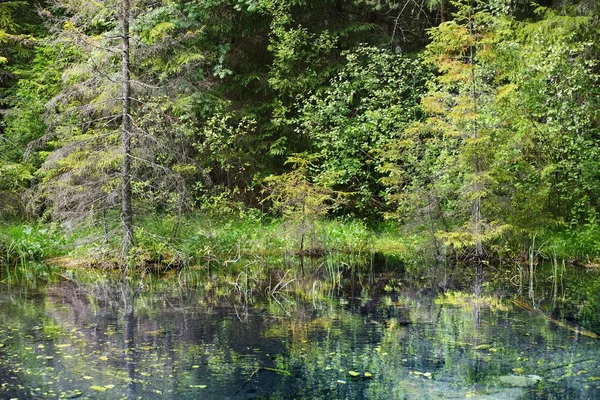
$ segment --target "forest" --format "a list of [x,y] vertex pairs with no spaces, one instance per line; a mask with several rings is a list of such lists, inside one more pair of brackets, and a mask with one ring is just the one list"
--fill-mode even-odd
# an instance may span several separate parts
[[0,383],[0,398],[23,399],[417,399],[591,399],[600,397],[600,0],[20,0],[0,0]]
[[93,260],[89,265],[191,265],[214,258],[233,259],[241,254],[284,252],[312,256],[328,251],[393,253],[404,260],[465,262],[552,258],[594,267],[600,255],[600,231],[597,220],[600,209],[600,40],[600,3],[595,0],[489,0],[209,0],[14,0],[0,2],[0,255],[3,264],[63,257]]

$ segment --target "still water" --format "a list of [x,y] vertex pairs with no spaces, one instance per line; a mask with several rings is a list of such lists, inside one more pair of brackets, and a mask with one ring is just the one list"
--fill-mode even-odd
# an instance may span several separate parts
[[476,299],[469,284],[454,285],[434,281],[439,274],[409,279],[397,273],[370,271],[330,285],[322,278],[296,278],[283,289],[252,291],[247,279],[244,288],[238,276],[223,286],[209,283],[192,288],[172,284],[150,289],[139,284],[83,284],[65,276],[45,285],[24,284],[24,280],[6,279],[0,285],[0,398],[36,399],[59,398],[122,399],[541,399],[600,399],[600,340],[580,334],[582,329],[600,332],[598,305],[600,278],[598,272],[577,270],[563,272],[558,286],[550,270],[535,277],[532,287],[514,280],[516,274],[496,285],[483,282],[481,295]]

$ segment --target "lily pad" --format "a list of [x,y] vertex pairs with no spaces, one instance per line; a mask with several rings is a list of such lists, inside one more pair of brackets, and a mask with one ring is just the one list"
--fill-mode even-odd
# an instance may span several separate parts
[[83,392],[81,390],[75,389],[76,390],[71,390],[63,393],[61,397],[68,399],[78,398],[78,397],[82,396]]

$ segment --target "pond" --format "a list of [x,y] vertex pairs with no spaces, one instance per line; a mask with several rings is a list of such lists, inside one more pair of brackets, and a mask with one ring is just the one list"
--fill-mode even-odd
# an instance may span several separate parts
[[195,288],[167,284],[151,291],[139,284],[81,284],[65,275],[53,283],[33,285],[6,279],[0,286],[0,397],[24,399],[53,398],[128,399],[449,399],[460,398],[489,399],[587,399],[600,398],[600,339],[589,337],[600,330],[599,305],[600,274],[568,267],[557,281],[555,268],[541,268],[533,279],[515,283],[517,273],[482,283],[479,297],[470,294],[472,285],[437,281],[438,273],[408,277],[397,272],[371,270],[349,275],[332,287],[322,279],[297,277],[283,289],[260,292],[240,291],[239,282],[229,282],[230,292],[210,282]]

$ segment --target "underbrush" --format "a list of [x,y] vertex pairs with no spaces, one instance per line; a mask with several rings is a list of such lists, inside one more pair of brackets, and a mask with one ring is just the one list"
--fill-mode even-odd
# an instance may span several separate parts
[[20,222],[16,223],[6,223],[0,225],[0,265],[6,265],[10,266],[23,265],[30,263],[41,262],[49,258],[59,256],[64,254],[68,238],[64,233],[58,224],[45,224],[37,223],[31,224]]
[[595,223],[589,223],[576,227],[565,227],[542,234],[538,240],[540,253],[544,258],[551,259],[565,260],[572,264],[600,266],[600,227]]
[[[415,238],[404,237],[396,230],[386,227],[380,230],[368,228],[364,222],[353,220],[319,220],[310,225],[306,231],[299,232],[299,224],[270,217],[257,212],[248,212],[235,218],[209,217],[198,213],[183,219],[162,215],[148,215],[136,221],[135,244],[128,264],[138,270],[155,270],[159,271],[188,269],[241,272],[242,259],[271,263],[275,260],[298,264],[301,269],[310,264],[310,260],[335,255],[349,263],[371,258],[375,254],[393,256],[396,260],[408,259],[414,247],[408,243]],[[44,262],[60,266],[103,269],[118,269],[123,263],[120,246],[121,232],[116,217],[112,216],[113,224],[102,221],[88,221],[73,227],[51,223],[30,224],[18,222],[0,226],[0,265],[21,265]]]
[[[194,275],[197,271],[235,275],[246,271],[246,264],[252,263],[251,271],[257,271],[257,265],[280,265],[281,271],[290,270],[306,272],[316,268],[334,270],[333,265],[359,265],[371,262],[380,265],[400,265],[414,271],[439,262],[452,262],[452,249],[445,248],[425,232],[403,230],[393,223],[385,223],[372,227],[359,220],[335,219],[323,219],[315,221],[304,231],[299,231],[299,224],[270,217],[258,212],[247,212],[235,218],[211,217],[199,213],[182,219],[166,215],[148,215],[136,221],[135,244],[128,265],[139,271],[163,272],[171,270]],[[81,224],[72,228],[54,223],[34,223],[16,222],[0,225],[0,264],[7,266],[31,266],[44,263],[86,269],[119,269],[123,264],[120,247],[121,233],[117,220],[112,225],[97,222]],[[533,256],[540,259],[563,260],[584,265],[598,265],[600,254],[600,227],[588,223],[576,229],[558,229],[539,233],[524,241],[504,241],[490,250],[504,259],[509,260]],[[315,267],[315,260],[325,260],[325,264]],[[273,272],[262,267],[267,274]]]

